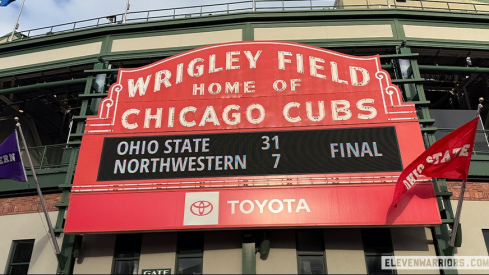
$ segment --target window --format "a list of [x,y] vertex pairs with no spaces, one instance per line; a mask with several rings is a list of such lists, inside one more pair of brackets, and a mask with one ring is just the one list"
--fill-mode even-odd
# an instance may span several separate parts
[[177,253],[177,258],[176,269],[178,272],[178,274],[202,274],[203,260],[203,256],[204,232],[182,232],[178,234]]
[[393,256],[393,251],[391,238],[390,233],[390,229],[374,229],[362,229],[362,236],[364,248],[367,271],[368,274],[395,274],[394,270],[383,270],[382,267],[381,256]]
[[32,239],[30,240],[16,240],[12,242],[11,250],[7,267],[6,274],[27,274],[29,267],[30,262],[34,244],[34,240]]
[[298,262],[298,274],[326,274],[325,261],[324,245],[323,234],[323,230],[297,230],[296,233],[296,242]]
[[139,266],[139,261],[141,246],[142,238],[142,234],[129,234],[125,235],[117,235],[114,256],[114,260],[112,270],[112,274],[138,274]]
[[486,248],[488,252],[489,255],[489,229],[483,229],[482,231],[486,247]]
[[[435,136],[437,140],[442,138],[451,132],[455,129],[461,126],[474,118],[475,110],[446,110],[430,109],[429,112],[431,118],[435,119],[433,126],[441,130],[435,132]],[[475,155],[479,152],[489,152],[489,144],[484,133],[478,132],[475,137],[474,146]],[[485,130],[483,124],[479,122],[477,128],[481,131]]]

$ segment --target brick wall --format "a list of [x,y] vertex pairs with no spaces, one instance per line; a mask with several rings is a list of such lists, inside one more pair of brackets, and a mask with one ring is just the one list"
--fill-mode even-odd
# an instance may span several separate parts
[[[0,198],[0,215],[20,214],[27,213],[42,212],[42,207],[41,207],[39,198],[36,194],[31,196],[24,196],[5,198]],[[57,209],[53,204],[61,202],[61,193],[54,194],[45,194],[44,198],[46,205],[47,211],[56,211]]]
[[[25,196],[6,198],[0,198],[0,215],[18,214],[40,212],[42,211],[39,200],[38,195],[34,195],[30,196]],[[476,201],[489,201],[489,182],[468,182],[465,194],[464,199]],[[55,194],[45,194],[44,198],[46,202],[47,211],[56,211],[57,209],[53,204],[61,202],[61,193],[57,193]],[[447,187],[453,194],[452,199],[458,199],[460,194],[461,182],[453,182],[447,181]]]
[[[467,182],[466,188],[464,196],[464,200],[481,201],[489,201],[489,182]],[[451,199],[459,199],[460,193],[462,182],[451,182],[447,181],[447,186],[449,191],[453,192]]]

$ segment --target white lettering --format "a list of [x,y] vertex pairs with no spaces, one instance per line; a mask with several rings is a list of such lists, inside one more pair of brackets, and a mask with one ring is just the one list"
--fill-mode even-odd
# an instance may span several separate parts
[[[262,122],[264,120],[265,116],[265,110],[263,106],[259,104],[252,104],[250,105],[249,105],[246,111],[246,116],[248,121],[253,124],[258,124]],[[258,110],[259,114],[258,118],[253,118],[252,115],[253,110],[256,110],[254,109]]]
[[[158,71],[155,76],[154,92],[160,91],[161,87],[161,84],[164,83],[166,89],[167,88],[171,86],[171,84],[169,81],[169,79],[171,76],[171,72],[167,70],[161,70],[163,71]],[[161,77],[163,73],[166,76],[162,79]]]
[[234,105],[229,105],[224,108],[223,113],[223,120],[226,124],[231,125],[236,125],[240,123],[241,121],[241,117],[239,113],[232,113],[231,115],[233,119],[234,120],[229,119],[229,113],[231,110],[235,110],[238,111],[240,107],[239,105],[236,105],[232,104]]
[[228,204],[231,204],[231,214],[235,214],[235,205],[239,203],[239,201],[227,201]]
[[200,124],[199,122],[199,126],[205,126],[206,123],[211,122],[216,126],[220,125],[219,121],[216,114],[213,106],[207,106],[207,107],[202,118]]
[[262,50],[258,50],[254,57],[250,51],[244,51],[245,56],[246,56],[249,61],[250,66],[250,69],[252,69],[256,68],[256,63],[259,57],[262,52]]
[[[240,211],[244,214],[250,214],[254,209],[254,205],[252,201],[248,200],[245,200],[241,202],[239,208],[240,206]],[[247,210],[245,210],[244,205],[245,203],[249,205],[249,209]]]
[[289,102],[289,103],[285,105],[283,111],[283,115],[285,119],[286,120],[293,123],[297,123],[297,122],[301,121],[301,120],[300,116],[295,117],[291,117],[289,113],[289,110],[294,107],[297,108],[301,107],[300,106],[300,103],[296,102]]
[[222,67],[218,68],[216,68],[216,56],[217,55],[213,54],[209,56],[209,73],[213,73],[218,72],[223,70],[223,68]]
[[128,117],[131,115],[135,115],[137,116],[139,114],[140,110],[136,109],[128,109],[122,114],[121,121],[123,127],[127,129],[134,129],[138,127],[138,126],[137,122],[133,123],[129,123],[128,121]]
[[368,112],[371,114],[358,114],[358,118],[361,119],[371,119],[375,118],[377,114],[377,110],[372,106],[366,106],[363,104],[374,104],[374,99],[366,98],[367,99],[362,99],[357,102],[356,105],[359,110]]
[[255,209],[255,205],[257,206],[259,214],[264,214],[265,210],[267,209],[269,213],[278,214],[284,211],[284,204],[286,205],[286,209],[287,213],[298,213],[302,211],[311,212],[306,200],[302,198],[297,201],[296,199],[287,198],[285,199],[274,199],[254,200],[254,201],[247,199],[242,201],[236,200],[226,202],[231,205],[231,214],[236,214],[236,205],[239,205],[239,209],[242,214],[249,214],[253,213]]
[[285,56],[292,56],[292,53],[290,52],[278,51],[278,68],[281,70],[285,70],[285,63],[291,63],[291,61],[290,59],[286,59]]
[[[204,59],[200,58],[196,58],[192,60],[191,60],[188,65],[187,72],[189,75],[190,76],[194,77],[198,77],[202,76],[204,71],[204,67],[203,65],[199,65],[195,66],[196,63],[199,62],[204,62]],[[194,70],[197,69],[197,71]]]
[[145,112],[144,128],[149,128],[150,126],[150,122],[151,120],[155,120],[155,128],[161,128],[162,109],[163,108],[157,108],[157,111],[155,115],[151,115],[151,108],[147,108]]
[[231,52],[226,52],[226,70],[231,70],[240,69],[240,68],[239,64],[238,66],[233,65],[234,62],[238,62],[239,60],[239,58],[234,58],[235,55],[239,55],[241,53],[238,51],[235,51]]
[[189,122],[185,118],[186,113],[191,112],[195,113],[197,110],[197,108],[192,106],[189,106],[182,109],[179,116],[179,120],[182,125],[186,127],[191,127],[197,124],[196,123],[194,120],[193,120]]
[[[359,67],[350,66],[351,84],[354,86],[364,86],[368,84],[370,80],[369,74],[367,70],[363,68]],[[360,72],[362,75],[362,80],[360,83],[358,80],[357,72]]]
[[128,87],[129,97],[133,97],[136,95],[136,91],[139,91],[139,95],[142,96],[144,96],[146,92],[149,82],[150,78],[151,80],[151,75],[149,75],[145,78],[147,79],[143,82],[143,78],[141,76],[137,81],[135,85],[134,83],[134,79],[129,79],[128,82]]
[[[350,108],[350,104],[349,101],[345,100],[333,100],[332,102],[331,100],[331,105],[332,117],[334,121],[343,120],[347,120],[351,118],[352,114],[352,113],[349,108]],[[343,112],[343,115],[338,114]],[[339,105],[343,105],[340,108]]]
[[318,70],[323,70],[324,68],[323,66],[316,64],[319,63],[323,63],[325,62],[324,59],[319,58],[311,56],[309,57],[310,65],[310,75],[316,77],[324,79],[326,79],[326,76],[318,73]]

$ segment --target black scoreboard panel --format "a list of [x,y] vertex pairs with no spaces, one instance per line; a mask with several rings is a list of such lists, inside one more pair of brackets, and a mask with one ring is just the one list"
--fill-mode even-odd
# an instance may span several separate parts
[[402,171],[402,165],[395,127],[375,127],[366,128],[304,130],[205,134],[162,136],[138,136],[105,138],[97,181],[207,177],[249,176],[295,174],[355,173],[364,172],[389,172]]

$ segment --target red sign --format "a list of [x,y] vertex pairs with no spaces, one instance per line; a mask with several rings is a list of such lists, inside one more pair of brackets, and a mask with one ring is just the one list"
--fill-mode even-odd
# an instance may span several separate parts
[[[88,117],[77,166],[65,231],[70,232],[98,232],[189,228],[183,210],[187,209],[192,216],[216,220],[212,227],[232,227],[302,225],[340,225],[437,224],[441,222],[433,189],[429,183],[420,187],[412,201],[400,215],[389,212],[390,198],[383,201],[379,197],[392,197],[394,184],[403,167],[424,150],[414,105],[403,102],[399,89],[391,83],[389,74],[381,69],[379,57],[354,57],[310,46],[285,42],[236,42],[205,47],[186,52],[140,68],[119,70],[118,82],[111,86],[108,96],[101,102],[97,116]],[[144,218],[155,211],[147,205],[158,206],[172,222]],[[215,201],[198,197],[187,206],[186,195],[202,192],[216,196]],[[260,221],[260,212],[277,208],[292,209]],[[361,209],[373,213],[362,217],[350,213],[358,210],[360,201],[365,202]],[[345,199],[322,200],[317,197],[323,193],[325,197],[341,194]],[[240,215],[237,210],[249,211],[250,207],[260,210],[243,214],[247,219],[231,219]],[[283,197],[265,198],[268,193],[283,194]],[[234,207],[235,213],[227,218],[229,207]],[[323,214],[313,214],[312,208],[322,210]],[[307,202],[307,207],[301,203],[301,195]],[[109,217],[125,217],[118,221]],[[165,201],[165,207],[155,201]],[[336,213],[349,213],[345,217]]]
[[[439,213],[429,210],[433,208],[433,187],[429,181],[415,186],[408,197],[410,204],[404,208],[393,208],[385,207],[385,203],[390,204],[395,186],[388,184],[370,184],[368,189],[361,185],[349,185],[309,187],[273,188],[221,189],[217,191],[204,192],[196,190],[188,191],[121,192],[111,193],[108,201],[108,194],[91,193],[77,194],[70,199],[74,205],[85,203],[84,207],[70,208],[70,217],[74,217],[65,229],[72,233],[116,232],[122,229],[126,231],[147,231],[204,228],[228,228],[306,226],[346,226],[419,225],[429,225],[439,222]],[[113,207],[116,202],[124,202],[117,205],[117,212]]]

